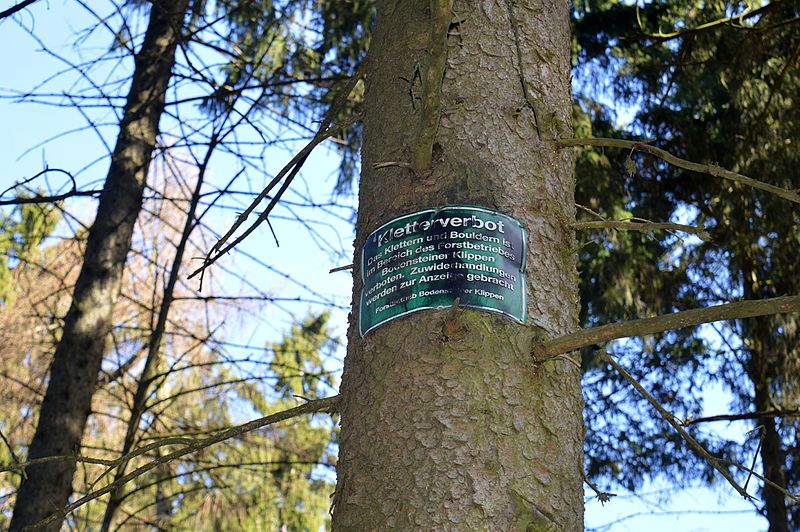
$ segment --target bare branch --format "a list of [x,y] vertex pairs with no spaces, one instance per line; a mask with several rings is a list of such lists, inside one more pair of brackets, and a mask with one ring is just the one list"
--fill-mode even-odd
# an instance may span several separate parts
[[[18,466],[20,462],[11,444],[0,429],[0,438],[7,448],[13,465]],[[25,476],[24,469],[22,469],[23,478]],[[0,469],[0,472],[2,472],[2,469]]]
[[768,416],[781,417],[794,417],[800,415],[800,408],[790,409],[775,408],[763,411],[747,413],[719,415],[696,418],[689,418],[685,419],[680,422],[682,426],[688,426],[694,424],[709,422],[726,421],[734,421],[754,419]]
[[62,201],[71,197],[76,197],[97,196],[103,191],[99,190],[91,190],[83,191],[73,190],[62,194],[46,196],[19,197],[11,200],[0,200],[0,206],[36,204],[55,203]]
[[0,467],[0,473],[18,470],[24,475],[25,468],[32,465],[56,462],[71,461],[109,466],[114,466],[116,461],[80,455],[52,455],[29,460],[24,462],[17,462]]
[[800,296],[786,296],[774,298],[738,302],[679,312],[653,317],[610,324],[582,330],[547,341],[535,350],[535,356],[547,358],[584,347],[603,343],[620,338],[655,334],[670,330],[691,327],[711,322],[793,312],[800,312]]
[[38,0],[24,0],[1,12],[0,13],[0,20],[1,20],[10,16],[17,12],[21,11]]
[[617,496],[617,494],[603,491],[598,488],[584,473],[583,476],[584,483],[588,485],[595,493],[597,498],[603,506],[606,502],[609,502],[611,498]]
[[620,220],[600,220],[596,221],[576,222],[571,227],[576,230],[608,229],[615,230],[629,230],[649,233],[656,230],[679,231],[696,235],[701,239],[705,241],[710,241],[710,237],[703,226],[693,226],[668,222],[640,222]]
[[719,459],[720,463],[735,467],[752,475],[783,494],[794,502],[796,503],[800,503],[800,494],[790,492],[781,486],[770,480],[761,474],[750,468],[739,463],[724,459]]
[[72,173],[66,170],[57,168],[45,168],[34,175],[7,188],[0,194],[0,198],[4,197],[8,193],[19,188],[27,189],[31,188],[26,186],[35,180],[50,173],[56,173],[65,175],[71,181],[71,187],[69,191],[59,194],[44,196],[40,195],[28,196],[18,196],[12,199],[5,200],[1,199],[0,200],[0,206],[51,203],[55,203],[71,197],[86,196],[95,196],[100,194],[103,190],[90,190],[82,191],[78,190],[76,180]]
[[353,264],[349,264],[347,265],[341,266],[333,268],[334,269],[329,270],[329,273],[334,273],[336,272],[349,270],[353,269]]
[[[246,238],[265,220],[291,183],[314,148],[326,139],[336,134],[353,123],[353,121],[347,121],[337,126],[331,127],[319,133],[285,166],[242,214],[237,219],[233,225],[212,248],[202,265],[189,275],[187,279],[192,279],[203,272],[220,258],[225,255]],[[284,183],[272,199],[265,210],[259,215],[256,221],[228,245],[224,245],[230,237],[244,222],[262,200],[267,197],[269,192],[286,175]]]
[[601,355],[602,360],[606,361],[648,401],[658,412],[679,434],[690,447],[723,476],[740,495],[746,499],[753,499],[754,497],[748,494],[745,489],[739,485],[728,470],[723,467],[724,463],[712,455],[699,443],[681,426],[676,418],[669,412],[648,392],[642,386],[638,381],[623,368],[606,352]]
[[0,197],[5,196],[9,192],[17,188],[28,184],[40,177],[49,173],[60,173],[66,175],[71,181],[73,191],[76,187],[76,182],[74,176],[66,170],[54,168],[46,168],[32,176],[12,185],[0,193]]
[[[158,466],[201,450],[221,442],[268,425],[303,415],[320,412],[334,413],[338,405],[339,395],[330,397],[314,400],[294,408],[263,417],[222,431],[217,434],[204,439],[196,440],[181,438],[185,443],[184,447],[160,457],[119,478],[105,487],[89,493],[60,510],[52,514],[45,519],[25,530],[39,530],[56,521],[62,519],[77,508],[110,492],[118,486],[126,483],[144,474]],[[138,449],[127,455],[114,460],[115,464],[129,459],[134,455],[143,454]],[[150,449],[165,445],[158,442],[146,447]]]
[[[229,230],[214,244],[204,260],[203,265],[189,275],[188,280],[200,274],[200,290],[202,290],[202,275],[208,267],[230,251],[254,231],[259,225],[265,221],[302,167],[310,154],[319,144],[346,128],[356,121],[358,117],[353,117],[336,126],[331,126],[338,113],[343,109],[349,95],[363,76],[363,70],[359,68],[340,91],[335,98],[312,140],[286,164],[258,195],[237,219]],[[268,195],[271,191],[284,177],[286,178],[278,191],[270,201],[265,210],[261,212],[255,222],[230,244],[224,245]]]
[[767,192],[792,202],[800,204],[800,196],[797,192],[772,185],[720,167],[713,164],[701,164],[680,158],[664,150],[645,143],[620,139],[604,138],[575,138],[571,139],[563,138],[557,141],[560,145],[569,147],[586,146],[598,146],[642,151],[659,158],[674,166],[688,170],[707,174],[729,180]]

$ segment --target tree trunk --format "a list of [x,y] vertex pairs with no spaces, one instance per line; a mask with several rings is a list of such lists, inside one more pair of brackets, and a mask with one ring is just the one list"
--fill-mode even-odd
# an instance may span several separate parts
[[[444,0],[378,0],[377,24],[366,66],[367,79],[359,211],[354,266],[354,303],[342,387],[342,427],[333,523],[334,530],[581,530],[583,526],[582,456],[583,427],[579,369],[564,357],[536,363],[531,353],[538,340],[574,331],[577,323],[577,280],[574,235],[569,226],[574,219],[574,187],[571,153],[559,150],[553,139],[570,135],[570,41],[567,3],[547,0],[456,2],[445,23],[447,46],[440,105],[428,105],[437,55],[436,20]],[[360,251],[369,233],[397,215],[448,204],[476,205],[507,214],[525,223],[528,232],[526,325],[489,313],[466,308],[421,311],[384,324],[361,338],[358,332],[358,301],[361,288]],[[430,131],[421,116],[436,109],[430,167],[418,166],[418,144]],[[412,162],[419,172],[397,164],[372,168],[375,163]]]
[[[776,360],[782,360],[775,356],[774,323],[770,317],[754,318],[747,328],[750,342],[748,349],[750,353],[751,367],[749,374],[754,388],[754,411],[768,411],[775,407],[770,388],[772,383],[776,378]],[[764,427],[759,433],[762,437],[760,453],[764,477],[782,488],[786,488],[784,449],[774,416],[764,416],[756,419],[756,426]],[[762,493],[764,508],[769,525],[769,532],[789,532],[788,511],[784,494],[770,485],[765,484]]]
[[[750,356],[748,374],[752,382],[754,391],[753,405],[756,412],[772,410],[775,406],[771,389],[774,381],[779,380],[778,373],[788,353],[778,357],[774,317],[766,316],[743,321],[742,325],[744,333],[745,346]],[[774,416],[764,416],[755,419],[756,427],[763,427],[760,432],[762,438],[760,452],[764,477],[782,488],[786,489],[785,458],[781,438]],[[764,501],[764,509],[769,525],[768,532],[789,532],[788,511],[784,493],[765,483],[761,494]],[[757,268],[749,248],[743,252],[742,263],[743,293],[746,298],[762,298],[764,293],[759,288]]]
[[[781,487],[786,489],[786,482],[784,472],[784,455],[781,441],[774,417],[769,416],[757,419],[757,423],[764,427],[761,457],[763,466],[764,476],[772,482]],[[767,518],[769,522],[769,532],[789,532],[788,513],[784,494],[769,485],[764,485],[763,494]],[[757,404],[770,403],[760,400],[763,396],[757,392],[756,396]]]
[[[88,238],[84,262],[74,290],[72,303],[65,320],[62,336],[55,353],[48,388],[41,407],[37,428],[28,453],[28,459],[73,454],[79,451],[83,431],[91,409],[91,402],[112,324],[112,310],[119,294],[122,276],[135,222],[141,208],[146,179],[175,57],[188,0],[153,1],[147,30],[140,52],[136,55],[133,79],[106,181],[99,202],[96,218]],[[72,490],[72,479],[77,464],[72,461],[60,461],[27,467],[27,479],[20,485],[10,530],[15,531],[33,524],[64,507]],[[58,520],[45,530],[58,530],[62,524]]]

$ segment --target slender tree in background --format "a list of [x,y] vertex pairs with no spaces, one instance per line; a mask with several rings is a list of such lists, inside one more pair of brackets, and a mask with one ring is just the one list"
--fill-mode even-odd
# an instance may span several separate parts
[[[313,473],[320,467],[331,467],[334,459],[328,450],[333,423],[317,423],[307,419],[298,419],[283,427],[267,427],[228,441],[185,463],[164,464],[164,472],[144,482],[127,485],[112,529],[130,527],[138,521],[130,515],[143,517],[151,513],[157,501],[165,508],[159,516],[158,527],[253,531],[285,529],[315,531],[325,524],[332,485]],[[267,347],[272,356],[268,364],[275,377],[264,382],[254,380],[242,384],[237,392],[238,399],[263,416],[296,405],[295,395],[313,399],[327,393],[332,381],[324,386],[326,371],[321,364],[335,346],[327,332],[328,315],[309,316],[283,337],[282,341]],[[218,424],[228,415],[215,406],[219,398],[212,394],[206,397],[209,406],[201,408],[179,399],[175,406],[194,411],[192,415],[202,417],[202,410],[216,411]],[[139,493],[145,493],[154,499],[143,499]],[[148,506],[149,512],[140,510],[143,503]],[[153,483],[161,489],[152,493]]]
[[[217,146],[221,131],[215,129],[211,136],[211,141],[202,160],[198,166],[198,175],[188,203],[178,241],[175,246],[175,250],[154,325],[147,341],[147,352],[137,387],[132,401],[131,410],[120,455],[126,456],[133,448],[142,417],[145,413],[162,355],[168,321],[185,255],[189,247],[191,236],[202,218],[198,211],[203,186],[210,159]],[[124,485],[119,485],[111,494],[105,511],[101,528],[103,532],[109,530],[115,513],[121,504],[124,496]],[[118,468],[114,477],[115,481],[124,475],[128,464],[124,461]],[[218,120],[225,125],[228,120]]]
[[[527,258],[528,326],[469,309],[419,313],[388,323],[361,339],[353,310],[341,392],[342,429],[332,527],[341,530],[420,529],[579,530],[582,526],[582,427],[579,370],[566,357],[534,364],[529,350],[535,335],[554,336],[573,331],[577,317],[577,279],[573,254],[574,236],[564,220],[574,219],[572,161],[569,150],[560,150],[554,139],[570,135],[569,28],[567,5],[561,1],[464,3],[415,1],[378,1],[376,28],[366,65],[365,114],[356,249],[360,250],[368,233],[393,216],[450,203],[479,205],[513,215],[528,225],[531,248]],[[361,273],[356,255],[354,301],[359,299]],[[416,77],[422,82],[409,90]]]
[[[91,410],[91,402],[111,327],[112,310],[117,299],[135,222],[140,210],[152,152],[154,148],[160,119],[189,0],[178,0],[174,2],[156,2],[152,4],[146,36],[136,58],[136,66],[109,172],[101,195],[96,218],[88,237],[86,254],[60,340],[54,355],[49,384],[40,411],[38,425],[28,453],[29,458],[71,455],[79,449],[84,428]],[[65,505],[71,493],[76,462],[63,462],[30,466],[18,493],[11,530],[34,524]],[[61,523],[54,523],[48,530],[58,530]]]

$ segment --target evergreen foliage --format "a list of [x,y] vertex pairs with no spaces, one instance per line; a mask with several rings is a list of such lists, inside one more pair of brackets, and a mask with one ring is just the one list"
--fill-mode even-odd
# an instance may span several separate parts
[[[197,462],[184,465],[188,473],[173,484],[173,493],[186,493],[170,498],[175,509],[169,521],[179,527],[202,518],[202,526],[207,529],[252,531],[271,530],[287,530],[303,532],[316,532],[328,523],[327,511],[333,489],[328,468],[336,461],[329,448],[334,428],[329,420],[299,418],[285,424],[267,427],[208,450]],[[329,336],[327,327],[328,313],[307,317],[302,324],[295,325],[282,341],[267,348],[272,354],[270,367],[275,379],[268,390],[256,383],[244,383],[230,403],[215,405],[212,397],[204,408],[222,408],[222,412],[237,410],[248,404],[259,416],[268,415],[297,405],[298,398],[314,399],[329,394],[330,386],[335,385],[323,363],[336,344]],[[231,423],[231,414],[227,413],[223,416]]]
[[[779,1],[755,6],[738,2],[654,2],[639,6],[613,1],[584,1],[575,5],[575,36],[581,97],[588,101],[615,99],[617,110],[629,105],[637,109],[632,132],[683,158],[730,168],[783,188],[798,189],[800,154],[795,145],[800,135],[800,117],[796,99],[800,89],[798,11],[795,3]],[[659,235],[658,241],[633,235],[602,235],[581,254],[585,324],[624,319],[634,311],[641,316],[743,299],[756,299],[799,293],[800,215],[794,205],[765,193],[671,167],[660,161],[635,155],[635,175],[621,176],[624,163],[595,150],[584,150],[579,167],[579,203],[592,204],[603,216],[616,217],[620,208],[652,221],[674,220],[706,226],[711,234],[711,242]],[[623,359],[679,418],[699,416],[703,392],[719,386],[731,395],[733,413],[796,408],[800,353],[796,315],[785,315],[669,333],[620,347]],[[676,442],[661,424],[648,422],[650,411],[615,385],[613,374],[589,364],[587,368],[587,455],[590,475],[618,480],[629,487],[639,486],[644,478],[662,475],[684,484],[697,477],[690,472],[705,468],[704,478],[711,479],[705,464]],[[795,492],[800,486],[800,473],[796,459],[797,418],[766,416],[749,422],[765,431],[760,460],[767,475]],[[745,463],[751,458],[759,441],[743,434],[736,440],[714,436],[699,425],[690,427],[716,454]],[[602,136],[616,136],[604,106],[584,104],[583,135]],[[783,530],[778,510],[770,510],[770,497],[765,492],[766,508],[762,510],[775,530]],[[593,75],[609,80],[607,93],[589,85]],[[789,505],[789,528],[798,526],[798,509]],[[784,497],[773,493],[776,505]],[[767,445],[772,433],[776,445]]]
[[46,204],[23,204],[16,206],[8,212],[0,212],[0,303],[7,302],[14,297],[14,283],[12,275],[12,269],[14,265],[29,258],[38,252],[38,247],[53,231],[60,218],[57,208]]

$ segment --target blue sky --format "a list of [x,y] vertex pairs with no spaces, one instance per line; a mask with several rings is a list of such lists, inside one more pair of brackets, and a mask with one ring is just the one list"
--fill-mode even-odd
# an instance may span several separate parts
[[[91,115],[99,127],[60,136],[63,132],[85,127],[87,118],[75,109],[14,102],[9,91],[27,91],[64,68],[64,63],[42,51],[37,43],[23,28],[29,28],[59,54],[76,62],[81,54],[89,58],[108,47],[109,41],[101,31],[93,33],[76,45],[76,37],[92,20],[88,13],[71,0],[44,0],[36,3],[27,11],[0,23],[0,98],[0,190],[41,170],[45,164],[75,172],[83,168],[78,180],[83,187],[101,183],[107,168],[107,160],[98,158],[113,142],[116,131],[114,113],[99,111]],[[696,531],[765,530],[766,521],[754,514],[752,505],[737,497],[732,489],[720,482],[714,490],[700,487],[681,491],[668,499],[664,496],[673,491],[668,485],[658,482],[645,486],[636,494],[625,493],[616,487],[610,487],[620,496],[602,506],[587,489],[586,528],[608,531],[652,531],[691,530]],[[286,218],[272,222],[281,246],[276,246],[268,229],[264,226],[242,246],[244,251],[267,262],[281,272],[286,272],[318,294],[343,306],[350,304],[351,282],[348,272],[329,274],[330,269],[350,262],[352,255],[352,226],[340,219],[315,212],[319,238],[299,227],[290,211],[281,211]],[[331,151],[323,149],[314,154],[306,166],[289,199],[311,196],[319,203],[329,202],[338,160]],[[257,326],[242,324],[231,331],[239,337],[228,340],[254,345],[277,340],[295,317],[301,317],[314,308],[310,303],[286,305],[287,311],[267,309],[271,314]],[[226,266],[244,272],[250,281],[274,294],[284,297],[310,297],[308,292],[280,275],[272,273],[243,256],[224,259]],[[277,171],[300,145],[293,143],[269,150],[264,163],[271,173]],[[230,157],[221,156],[213,165],[212,181],[224,182],[238,170]],[[710,415],[728,411],[726,393],[717,389],[708,389],[706,409]],[[75,79],[71,74],[52,79],[45,87],[49,92],[57,93],[69,90]],[[744,438],[745,424],[717,423],[714,428]],[[346,329],[346,310],[334,312],[334,331],[343,336]],[[211,225],[221,230],[234,221],[235,214],[221,212]],[[92,200],[82,200],[68,205],[86,213],[91,212]],[[97,12],[106,12],[111,7],[106,1],[92,3]],[[101,77],[112,72],[101,66],[94,74]],[[0,10],[17,2],[0,1]],[[231,207],[245,205],[244,201],[229,201]],[[260,189],[260,182],[251,182],[252,190]],[[319,240],[327,243],[329,249],[320,249]]]

